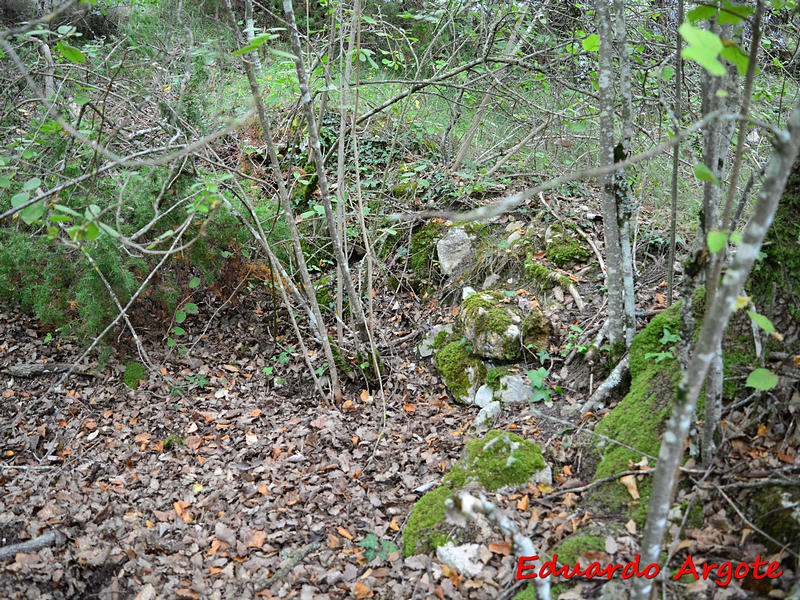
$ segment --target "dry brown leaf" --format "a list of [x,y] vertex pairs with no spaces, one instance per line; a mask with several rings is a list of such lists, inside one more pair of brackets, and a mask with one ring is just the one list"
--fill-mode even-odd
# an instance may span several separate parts
[[264,496],[265,496],[269,495],[269,491],[265,482],[262,481],[259,485],[257,489],[258,493],[259,493]]
[[526,493],[517,503],[517,509],[523,512],[527,511],[529,503],[529,497]]
[[353,592],[354,596],[358,599],[371,598],[373,594],[369,587],[357,581],[354,585]]
[[637,486],[635,476],[631,474],[621,477],[619,481],[625,486],[630,496],[634,499],[639,499],[640,497]]
[[353,541],[354,537],[353,536],[348,530],[341,526],[337,526],[336,531],[343,537],[344,537],[350,541]]
[[255,418],[259,417],[262,413],[261,409],[255,409],[249,413],[249,415],[250,417]]
[[264,544],[266,540],[266,533],[261,530],[251,530],[246,534],[245,539],[245,543],[247,547],[261,548]]
[[340,542],[339,538],[331,533],[327,533],[328,540],[328,544],[329,548],[334,549],[339,547]]
[[408,413],[413,413],[415,412],[415,408],[414,404],[408,403],[403,406],[403,410]]
[[510,556],[511,545],[506,543],[501,544],[497,543],[489,543],[488,548],[491,552],[505,556]]
[[390,520],[389,528],[393,530],[394,531],[399,531],[400,527],[395,518],[392,518],[391,522]]
[[627,523],[626,521],[625,527],[628,532],[632,534],[636,534],[637,528],[636,522],[631,519]]

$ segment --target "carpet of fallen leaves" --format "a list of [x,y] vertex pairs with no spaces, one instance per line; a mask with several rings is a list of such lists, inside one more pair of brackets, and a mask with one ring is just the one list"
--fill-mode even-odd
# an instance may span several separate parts
[[[0,480],[0,549],[56,530],[65,537],[60,543],[7,557],[0,565],[0,596],[7,598],[136,598],[299,598],[304,600],[358,598],[511,598],[520,588],[509,540],[483,523],[474,525],[484,569],[476,579],[465,578],[427,554],[403,558],[401,531],[415,501],[435,485],[460,455],[478,408],[453,405],[429,361],[416,358],[417,336],[434,324],[455,319],[454,310],[404,294],[380,298],[381,352],[388,368],[382,391],[350,383],[341,404],[334,406],[316,397],[301,357],[270,315],[268,297],[251,296],[217,314],[210,299],[184,325],[198,334],[209,320],[211,324],[185,359],[170,353],[134,392],[121,381],[126,361],[113,359],[101,372],[71,375],[62,387],[44,394],[60,377],[59,373],[30,379],[0,375],[0,425],[3,429]],[[558,331],[549,367],[561,389],[552,407],[540,406],[562,421],[533,416],[526,407],[504,412],[496,425],[540,443],[554,472],[554,486],[531,486],[508,495],[490,495],[542,548],[547,549],[587,524],[604,539],[604,550],[586,552],[579,560],[624,563],[638,553],[636,526],[585,504],[578,488],[591,480],[591,452],[579,443],[601,414],[561,413],[560,406],[584,402],[589,387],[602,381],[604,370],[567,366],[560,352],[570,323],[599,328],[602,293],[581,283],[581,292],[590,306],[580,317],[573,308],[553,317]],[[701,529],[671,529],[678,566],[687,552],[717,560],[747,560],[770,553],[713,486],[680,488],[678,500],[701,505],[706,520]],[[745,469],[789,476],[796,466],[785,428],[763,423],[745,408],[730,413],[728,423],[741,429],[718,463],[721,473],[705,480],[732,483]],[[81,349],[48,336],[36,322],[8,306],[0,311],[0,370],[19,363],[74,362]],[[743,581],[725,588],[703,581],[692,584],[701,597],[780,597],[786,582]],[[566,599],[599,597],[601,582],[583,581],[561,596]],[[642,309],[657,308],[663,297],[647,291]],[[637,476],[624,481],[635,503]],[[674,584],[672,597],[687,586]]]

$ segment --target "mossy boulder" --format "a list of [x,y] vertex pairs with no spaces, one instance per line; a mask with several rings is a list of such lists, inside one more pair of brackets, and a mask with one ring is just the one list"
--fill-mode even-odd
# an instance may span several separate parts
[[424,495],[415,505],[403,531],[403,553],[408,556],[432,550],[448,541],[460,541],[452,536],[463,536],[466,532],[447,523],[445,516],[445,501],[469,483],[478,482],[488,491],[495,491],[502,488],[520,486],[549,471],[539,446],[514,434],[499,430],[491,430],[483,438],[471,441],[465,448],[461,458],[443,479],[443,485]]
[[530,343],[533,353],[547,347],[551,326],[549,321],[537,308],[533,308],[527,316],[523,317],[522,310],[500,290],[489,290],[470,295],[462,302],[459,321],[465,336],[472,345],[473,353],[488,359],[512,361],[520,357],[525,347]]
[[519,486],[526,483],[539,472],[548,468],[539,446],[512,433],[500,430],[491,430],[481,439],[477,439],[468,443],[460,459],[443,479],[443,483],[452,489],[460,489],[470,482],[478,481],[486,491],[495,491],[501,488]]
[[586,243],[575,232],[570,230],[570,227],[555,223],[549,226],[545,234],[545,254],[548,260],[560,267],[566,267],[571,266],[579,262],[584,262],[591,256],[591,252]]
[[445,501],[452,496],[453,492],[449,487],[441,486],[429,492],[420,498],[414,506],[402,534],[403,540],[403,552],[406,557],[432,550],[448,541],[448,534],[453,527],[445,521]]
[[485,382],[486,369],[482,361],[477,357],[471,354],[463,341],[455,341],[447,344],[437,353],[433,363],[442,375],[446,385],[457,401],[467,404],[473,404],[477,389]]

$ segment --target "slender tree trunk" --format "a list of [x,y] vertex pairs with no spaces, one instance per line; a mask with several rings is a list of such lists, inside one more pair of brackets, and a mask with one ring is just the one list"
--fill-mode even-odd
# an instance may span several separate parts
[[[626,347],[630,348],[636,331],[634,280],[632,253],[630,237],[630,222],[633,212],[633,202],[628,183],[626,170],[623,169],[615,174],[615,188],[618,214],[623,301],[623,330]],[[617,44],[619,59],[620,94],[622,102],[621,115],[622,120],[621,155],[623,160],[631,155],[633,130],[631,74],[625,17],[625,4],[623,0],[614,0],[615,32],[615,40]]]
[[[608,295],[609,342],[614,345],[624,341],[624,316],[622,274],[622,258],[618,219],[618,210],[614,190],[614,174],[609,174],[604,177],[602,197],[602,207],[607,273],[606,280]],[[598,0],[596,9],[599,40],[599,75],[598,79],[600,102],[599,162],[601,166],[611,166],[614,162],[614,117],[613,100],[614,94],[613,39],[609,0]]]
[[[671,306],[673,302],[674,290],[674,283],[677,218],[678,181],[680,144],[676,144],[673,149],[673,162],[671,188],[670,238],[667,277],[667,305]],[[681,55],[682,37],[676,30],[675,35],[676,39],[675,62],[675,95],[674,108],[675,132],[680,131],[681,115],[682,111],[681,102],[683,67]],[[683,0],[678,0],[678,6],[677,25],[683,24],[684,16],[684,5]]]
[[[337,369],[324,322],[316,297],[316,293],[308,271],[300,239],[300,235],[292,211],[290,198],[284,182],[280,163],[274,143],[272,132],[252,65],[243,55],[243,63],[257,111],[278,191],[278,194],[286,223],[289,228],[292,245],[306,296],[311,310],[310,316],[317,331],[329,366],[332,397],[338,402],[341,398],[341,390]],[[226,13],[233,31],[238,36],[235,18],[229,0],[225,0]]]
[[350,304],[350,308],[355,320],[356,342],[359,347],[369,342],[368,327],[360,298],[355,289],[346,257],[344,253],[334,216],[324,160],[321,150],[318,130],[310,93],[308,80],[302,56],[302,50],[293,7],[291,0],[283,0],[284,13],[289,27],[289,34],[301,96],[301,101],[309,130],[309,148],[315,164],[318,177],[318,182],[328,230],[339,267],[343,274],[343,280]]
[[[751,217],[744,231],[740,245],[712,305],[706,313],[698,339],[690,358],[691,368],[684,370],[673,404],[672,415],[663,436],[658,460],[655,469],[646,525],[643,534],[641,564],[657,563],[671,501],[671,495],[689,428],[693,422],[697,399],[711,363],[718,351],[724,331],[772,221],[800,144],[800,104],[797,104],[788,120],[788,131],[780,132],[775,142],[775,149],[766,170],[766,175]],[[634,584],[636,600],[648,600],[652,589],[652,579],[639,578]]]
[[[245,30],[247,42],[250,43],[255,39],[255,25],[253,11],[253,0],[245,0]],[[256,78],[261,77],[263,70],[260,55],[260,49],[257,49],[249,54],[250,58],[253,62],[253,66]]]

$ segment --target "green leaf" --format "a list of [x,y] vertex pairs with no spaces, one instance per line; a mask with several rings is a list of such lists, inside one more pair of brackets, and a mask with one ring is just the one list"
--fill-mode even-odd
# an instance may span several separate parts
[[171,337],[167,339],[167,346],[169,347],[173,347],[176,345],[176,341],[172,338]]
[[714,230],[708,232],[707,237],[707,242],[710,253],[716,253],[722,250],[725,246],[727,239],[727,233],[723,231],[712,231]]
[[78,106],[82,106],[90,102],[91,98],[86,92],[82,91],[77,91],[74,96],[74,101]]
[[188,314],[197,314],[198,312],[198,307],[196,304],[192,303],[186,303],[183,308],[183,312],[184,311]]
[[704,163],[698,163],[694,165],[693,170],[696,177],[701,180],[708,181],[712,182],[718,185],[720,182],[716,176],[712,173]]
[[175,319],[178,324],[182,323],[185,321],[187,317],[187,313],[182,310],[177,310],[175,314]]
[[92,222],[88,222],[85,227],[85,239],[90,240],[90,241],[96,239],[99,235],[100,231],[96,223]]
[[775,331],[775,327],[767,317],[753,311],[748,310],[747,313],[756,324],[767,333],[772,333]]
[[270,48],[269,51],[273,54],[280,57],[289,59],[293,61],[295,60],[295,56],[293,54],[280,50],[274,48]]
[[278,35],[266,33],[268,34],[263,34],[256,37],[246,46],[231,53],[235,56],[250,52],[257,49],[261,46],[266,42],[270,40],[278,37]]
[[104,232],[114,238],[120,238],[120,233],[113,228],[102,222],[97,222],[98,227]]
[[754,8],[749,6],[736,4],[726,1],[723,7],[725,10],[720,11],[717,21],[720,25],[735,24],[739,22],[754,12]]
[[56,46],[56,49],[64,58],[73,63],[78,64],[86,63],[86,57],[80,50],[61,40]]
[[21,210],[20,217],[27,225],[30,225],[36,221],[38,221],[44,213],[44,205],[40,202],[36,202],[22,211]]
[[0,175],[0,189],[8,189],[11,185],[11,181],[9,177],[5,175]]
[[752,371],[749,375],[746,381],[746,386],[765,391],[772,389],[778,383],[778,376],[767,369],[759,368]]
[[749,62],[749,58],[737,45],[730,43],[726,43],[720,54],[720,56],[729,62],[735,65],[740,76],[745,76],[746,74]]
[[27,181],[23,184],[22,189],[26,191],[30,191],[34,190],[42,184],[41,179],[37,178],[38,177],[33,177]]
[[21,192],[11,197],[11,206],[15,208],[20,206],[30,200],[30,195],[26,192]]
[[188,286],[190,289],[194,289],[198,287],[199,286],[201,282],[200,278],[196,277],[195,277],[190,280]]
[[591,52],[595,52],[599,50],[599,36],[596,34],[592,34],[585,38],[582,42],[582,46],[584,51]]
[[140,380],[146,379],[146,368],[140,363],[133,361],[129,361],[126,366],[123,376],[124,383],[131,389],[136,390],[138,387]]
[[663,81],[669,81],[674,75],[674,67],[668,66],[667,66],[662,70],[661,77]]
[[696,8],[692,10],[687,13],[687,19],[690,23],[694,23],[701,20],[710,18],[716,14],[716,6],[712,5],[704,5]]
[[175,335],[183,335],[187,332],[182,327],[176,326],[172,328],[172,330]]
[[679,32],[689,45],[689,46],[683,49],[681,54],[686,59],[695,61],[712,75],[721,76],[725,74],[725,69],[722,63],[717,59],[723,46],[719,36],[707,30],[701,29],[693,26],[688,23],[685,23],[679,27]]
[[80,217],[80,214],[78,212],[67,206],[59,204],[53,206],[54,210],[60,212],[65,213],[74,217]]

